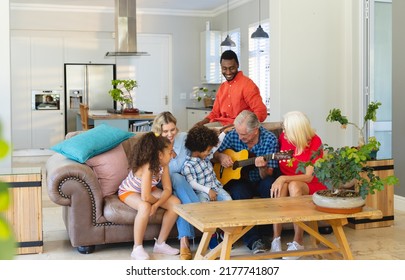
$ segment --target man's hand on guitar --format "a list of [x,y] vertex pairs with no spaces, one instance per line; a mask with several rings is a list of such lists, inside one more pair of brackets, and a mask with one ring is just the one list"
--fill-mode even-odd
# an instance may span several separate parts
[[258,156],[260,157],[256,157],[255,160],[255,166],[259,168],[262,167],[267,167],[267,162],[263,156]]
[[231,156],[228,155],[223,153],[219,153],[218,155],[221,166],[225,167],[223,168],[228,168],[233,166],[234,161],[232,160]]

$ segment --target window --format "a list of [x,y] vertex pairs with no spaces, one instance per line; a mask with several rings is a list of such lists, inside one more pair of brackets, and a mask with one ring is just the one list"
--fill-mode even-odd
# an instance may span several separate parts
[[381,145],[378,155],[378,159],[383,159],[392,158],[392,60],[392,0],[364,0],[364,26],[365,28],[363,37],[364,47],[363,51],[364,55],[363,84],[364,112],[370,101],[380,101],[382,105],[377,113],[377,121],[369,123],[366,129],[366,137],[375,136]]
[[[270,51],[270,40],[266,38],[260,39],[253,39],[249,36],[249,76],[256,84],[259,88],[264,103],[269,110],[270,107]],[[270,36],[269,29],[269,23],[264,21],[261,25],[265,32],[267,32]],[[249,28],[249,34],[252,34],[257,29],[258,23],[252,24]]]

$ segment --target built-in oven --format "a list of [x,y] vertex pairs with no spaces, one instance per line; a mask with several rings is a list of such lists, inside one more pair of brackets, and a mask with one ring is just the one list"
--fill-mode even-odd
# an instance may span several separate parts
[[32,110],[60,110],[60,100],[63,93],[61,90],[33,90],[32,93]]

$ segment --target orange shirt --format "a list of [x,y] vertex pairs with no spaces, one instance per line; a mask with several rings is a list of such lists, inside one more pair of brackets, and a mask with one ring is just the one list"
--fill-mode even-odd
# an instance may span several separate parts
[[224,125],[232,124],[239,113],[244,110],[249,110],[255,113],[261,123],[267,118],[267,109],[262,100],[259,89],[251,79],[243,75],[243,71],[239,71],[233,80],[229,82],[227,81],[221,84],[216,95],[216,98],[211,113],[206,117],[212,122],[220,122]]

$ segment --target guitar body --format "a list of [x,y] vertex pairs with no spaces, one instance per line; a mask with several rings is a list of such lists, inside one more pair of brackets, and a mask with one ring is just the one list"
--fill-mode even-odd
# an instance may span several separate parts
[[[233,179],[239,179],[243,176],[247,176],[247,173],[251,170],[248,166],[253,166],[255,162],[255,157],[247,150],[243,150],[236,152],[231,149],[227,149],[222,152],[230,157],[234,163],[232,167],[227,168],[223,168],[220,163],[214,163],[214,169],[217,179],[224,185]],[[291,159],[294,151],[290,150],[285,152],[278,152],[273,154],[263,155],[263,156],[266,161],[271,160],[287,160]],[[245,166],[248,169],[244,169]]]
[[[240,179],[241,177],[241,171],[242,167],[241,167],[234,169],[232,167],[228,168],[222,168],[222,173],[221,170],[221,164],[219,163],[215,163],[214,166],[214,170],[216,174],[218,180],[224,185],[233,179]],[[229,155],[234,162],[239,161],[245,160],[249,158],[249,154],[248,150],[241,150],[240,152],[236,152],[230,149],[226,149],[222,153]]]

